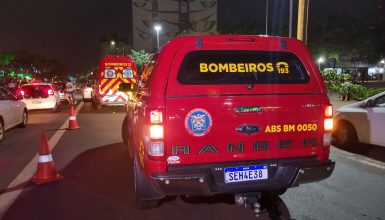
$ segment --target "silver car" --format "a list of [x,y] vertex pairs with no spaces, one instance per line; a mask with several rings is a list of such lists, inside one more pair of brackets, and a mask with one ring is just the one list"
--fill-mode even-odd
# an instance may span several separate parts
[[351,147],[358,143],[362,143],[385,146],[385,92],[382,92],[363,101],[341,107],[342,108],[337,109],[334,119],[333,140],[334,144],[338,146]]
[[3,138],[4,132],[15,126],[26,127],[28,123],[28,114],[27,109],[25,103],[21,101],[22,97],[20,96],[16,97],[15,95],[5,88],[0,87],[0,142]]

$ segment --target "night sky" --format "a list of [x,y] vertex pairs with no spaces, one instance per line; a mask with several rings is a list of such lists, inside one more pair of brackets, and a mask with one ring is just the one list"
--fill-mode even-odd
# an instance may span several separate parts
[[[131,16],[130,12],[131,0],[78,0],[74,1],[66,0],[0,0],[0,52],[23,50],[32,52],[50,59],[57,59],[63,62],[70,71],[85,71],[96,65],[100,57],[101,39],[110,36],[112,32],[117,33],[119,38],[130,38],[131,22]],[[226,22],[230,19],[257,19],[264,25],[265,11],[265,0],[218,0],[218,22]],[[322,15],[335,12],[340,13],[357,13],[365,19],[370,12],[369,2],[374,4],[377,0],[337,0],[333,1],[315,0],[310,0],[310,19],[322,19]],[[289,0],[270,0],[271,29],[280,28],[282,22],[287,23],[288,13],[287,9]],[[295,10],[294,17],[295,24],[297,15]]]
[[115,0],[111,1],[99,0],[78,0],[74,1],[66,0],[0,0],[0,52],[22,50],[30,51],[50,59],[57,59],[63,62],[70,71],[84,71],[96,64],[100,54],[100,47],[101,38],[110,36],[110,32],[116,32],[119,36],[128,37],[131,23],[130,18],[130,11],[131,3],[127,0]]

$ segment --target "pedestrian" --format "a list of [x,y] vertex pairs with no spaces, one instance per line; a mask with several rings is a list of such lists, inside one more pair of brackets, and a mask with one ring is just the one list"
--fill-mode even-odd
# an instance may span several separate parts
[[70,105],[73,105],[74,103],[73,94],[75,90],[75,88],[72,82],[70,81],[69,80],[66,84],[65,92],[65,96]]

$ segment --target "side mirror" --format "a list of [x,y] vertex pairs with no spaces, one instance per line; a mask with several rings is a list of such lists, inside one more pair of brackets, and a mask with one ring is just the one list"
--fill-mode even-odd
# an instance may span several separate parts
[[134,89],[133,89],[131,84],[129,83],[122,83],[119,85],[119,89],[118,90],[122,92],[133,92]]

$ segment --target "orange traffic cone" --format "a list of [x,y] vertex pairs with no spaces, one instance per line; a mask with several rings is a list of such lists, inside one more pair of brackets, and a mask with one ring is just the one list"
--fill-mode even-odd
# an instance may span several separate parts
[[77,122],[75,113],[73,105],[70,106],[70,111],[69,122],[67,130],[71,130],[78,129],[80,128]]
[[36,173],[34,177],[30,180],[36,184],[42,184],[52,182],[58,180],[62,180],[63,176],[57,173],[55,169],[54,163],[52,157],[48,144],[48,140],[46,135],[44,132],[41,137],[41,144],[39,152],[38,162],[37,169]]

